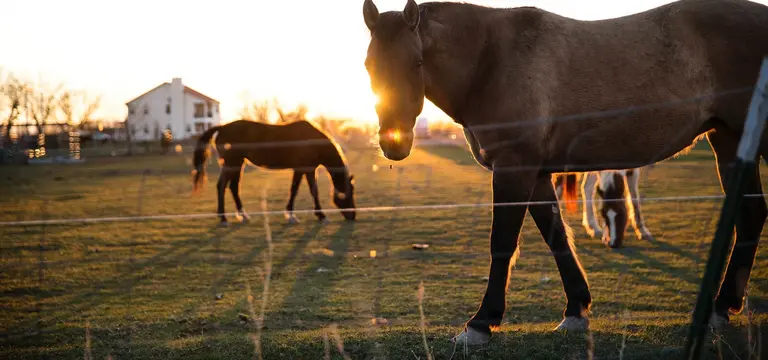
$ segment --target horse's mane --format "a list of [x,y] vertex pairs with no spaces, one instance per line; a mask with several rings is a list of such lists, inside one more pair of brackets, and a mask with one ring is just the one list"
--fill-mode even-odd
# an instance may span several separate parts
[[318,132],[328,139],[330,143],[334,148],[338,154],[342,164],[346,168],[348,168],[348,163],[344,153],[340,145],[331,134],[326,131],[322,129],[313,122],[306,120],[309,124],[315,128]]
[[[504,11],[516,9],[539,9],[531,6],[511,7],[513,8],[494,7],[462,2],[439,2],[426,2],[418,5],[420,20],[419,28],[424,30],[430,20],[435,20],[439,22],[445,18],[439,15],[442,15],[453,12],[460,12],[465,15],[474,14],[481,12],[496,11]],[[377,39],[383,43],[391,42],[394,39],[403,31],[407,30],[401,11],[388,11],[379,14],[379,19],[374,31]]]

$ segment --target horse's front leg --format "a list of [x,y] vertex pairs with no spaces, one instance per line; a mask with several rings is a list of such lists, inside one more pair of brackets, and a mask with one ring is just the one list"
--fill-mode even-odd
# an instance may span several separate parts
[[602,238],[603,235],[595,216],[595,207],[594,209],[595,201],[595,189],[597,184],[598,176],[598,172],[588,172],[584,177],[581,188],[582,197],[584,200],[584,204],[582,216],[582,224],[589,236],[593,238]]
[[480,345],[488,342],[492,328],[498,327],[501,323],[505,308],[505,296],[510,269],[518,253],[518,239],[523,223],[527,206],[523,204],[510,206],[509,203],[525,203],[529,200],[536,181],[536,170],[516,171],[512,168],[495,163],[493,173],[493,210],[492,227],[490,236],[491,260],[488,283],[486,291],[479,309],[468,323],[464,331],[452,339],[455,343],[470,345]]
[[327,220],[326,216],[323,212],[319,200],[318,188],[317,184],[316,171],[311,172],[306,174],[307,180],[314,203],[314,207],[315,213],[319,221],[324,222],[328,221]]
[[557,326],[556,330],[586,330],[588,326],[587,314],[591,303],[591,296],[585,273],[576,254],[571,238],[572,234],[570,230],[564,222],[558,206],[555,191],[547,176],[540,176],[530,201],[537,204],[528,206],[528,210],[554,256],[563,284],[567,300],[567,304],[564,313],[565,319]]

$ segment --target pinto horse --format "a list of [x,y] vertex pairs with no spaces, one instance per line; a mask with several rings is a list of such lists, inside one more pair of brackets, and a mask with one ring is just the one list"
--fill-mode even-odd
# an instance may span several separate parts
[[[612,248],[619,248],[623,246],[624,236],[627,226],[631,224],[638,239],[653,240],[653,237],[645,224],[641,209],[639,198],[639,183],[640,169],[631,169],[627,170],[609,170],[598,172],[560,174],[555,176],[555,187],[558,194],[563,193],[564,197],[575,200],[576,185],[578,177],[582,177],[581,192],[583,200],[582,224],[589,236],[602,238],[603,243]],[[595,203],[599,204],[598,210],[604,226],[600,226],[595,216]],[[595,201],[595,196],[599,197],[600,201]]]
[[306,178],[314,203],[315,214],[320,221],[326,221],[326,217],[321,208],[318,195],[316,168],[323,165],[328,171],[334,188],[333,201],[347,220],[355,220],[354,183],[354,175],[350,174],[342,152],[334,141],[327,135],[307,121],[298,121],[283,125],[276,125],[244,120],[239,120],[220,126],[212,127],[203,133],[198,140],[193,157],[193,179],[194,191],[198,191],[205,180],[205,163],[209,155],[207,147],[216,133],[215,144],[222,168],[217,184],[218,212],[222,226],[227,224],[224,206],[224,195],[227,187],[229,187],[237,209],[237,217],[244,220],[249,220],[239,195],[243,166],[246,160],[256,166],[268,169],[294,169],[290,195],[286,210],[286,216],[291,224],[299,222],[293,213],[296,194],[302,179]]
[[[373,92],[378,96],[379,144],[385,157],[396,162],[407,158],[412,150],[415,121],[427,98],[464,128],[476,160],[492,171],[493,199],[489,279],[480,307],[453,341],[467,346],[489,342],[491,331],[502,323],[510,267],[518,252],[518,239],[527,209],[551,250],[559,270],[567,300],[563,320],[555,329],[586,330],[592,299],[586,274],[580,263],[559,209],[551,177],[555,173],[582,172],[638,168],[669,158],[692,144],[701,135],[705,133],[716,155],[721,185],[734,159],[763,57],[768,55],[768,6],[744,0],[682,0],[624,17],[595,21],[579,21],[533,7],[499,9],[461,3],[421,3],[408,0],[403,11],[379,12],[372,0],[363,0],[362,16],[371,36],[365,63]],[[768,212],[763,196],[743,198],[735,245],[716,299],[712,323],[725,324],[730,312],[740,313],[759,238]],[[763,194],[757,166],[744,189],[749,194]],[[763,137],[758,154],[768,156],[768,138]]]

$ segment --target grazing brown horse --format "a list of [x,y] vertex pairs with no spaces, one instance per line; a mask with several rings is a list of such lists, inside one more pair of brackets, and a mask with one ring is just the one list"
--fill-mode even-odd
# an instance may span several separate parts
[[[379,143],[385,157],[397,161],[409,156],[413,142],[413,129],[426,97],[465,128],[478,162],[492,170],[493,201],[492,218],[489,280],[480,307],[454,341],[464,344],[482,344],[488,342],[492,328],[499,327],[504,313],[509,270],[518,251],[518,238],[527,209],[552,252],[559,270],[567,300],[563,319],[556,329],[586,329],[592,298],[586,277],[557,206],[557,198],[551,179],[552,173],[596,171],[642,167],[676,155],[705,133],[716,155],[721,184],[734,158],[762,60],[768,53],[768,7],[745,0],[682,0],[629,16],[597,21],[580,21],[532,7],[501,9],[458,3],[423,3],[407,0],[404,10],[380,13],[372,0],[363,0],[363,18],[372,34],[365,63],[374,93],[378,95]],[[741,203],[743,216],[737,226],[735,246],[715,303],[715,322],[727,321],[728,311],[739,312],[767,211],[764,197],[750,197]],[[763,193],[756,166],[745,191],[757,195]],[[768,138],[763,137],[759,153],[768,156]],[[538,202],[530,206],[508,204]]]
[[[639,186],[640,168],[625,170],[608,170],[597,172],[561,174],[555,175],[555,187],[558,194],[563,193],[566,197],[575,199],[575,185],[578,181],[578,177],[582,177],[581,192],[583,200],[582,224],[589,236],[602,238],[603,243],[612,248],[619,248],[623,246],[624,234],[629,224],[631,224],[638,239],[652,240],[654,239],[644,222],[639,199]],[[595,203],[599,204],[598,210],[604,226],[600,225],[595,217]],[[595,201],[595,196],[599,197],[600,201]]]
[[243,165],[247,159],[253,165],[269,169],[294,169],[290,197],[286,209],[289,222],[294,223],[298,221],[293,213],[294,201],[302,178],[306,177],[314,203],[315,213],[319,221],[325,221],[326,217],[322,211],[318,197],[316,168],[323,165],[328,171],[334,188],[333,201],[347,220],[355,220],[354,185],[354,176],[349,173],[343,154],[334,141],[324,133],[305,120],[282,125],[274,125],[244,120],[239,120],[220,126],[212,127],[201,135],[197,143],[193,158],[194,190],[198,191],[205,179],[205,163],[209,153],[207,148],[213,137],[217,133],[215,141],[222,168],[217,185],[218,211],[221,225],[227,224],[224,208],[224,195],[227,187],[229,187],[237,208],[237,216],[245,220],[250,219],[243,207],[239,194]]

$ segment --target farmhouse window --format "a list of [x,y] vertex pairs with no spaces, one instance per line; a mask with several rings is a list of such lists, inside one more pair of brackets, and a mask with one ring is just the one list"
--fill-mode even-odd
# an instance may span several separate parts
[[203,118],[205,113],[205,107],[204,103],[195,103],[194,106],[194,117],[197,118]]
[[144,115],[148,115],[149,113],[149,108],[147,104],[146,106],[145,104],[144,109],[143,111]]

